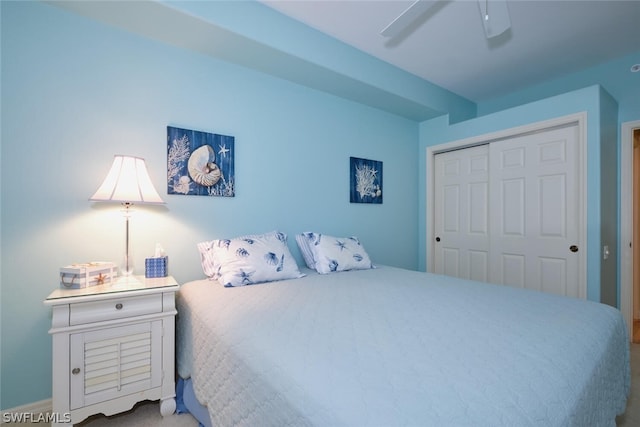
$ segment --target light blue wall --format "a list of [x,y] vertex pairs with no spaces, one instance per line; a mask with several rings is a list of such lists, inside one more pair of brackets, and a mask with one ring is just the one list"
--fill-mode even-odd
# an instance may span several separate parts
[[[194,243],[205,239],[279,229],[291,235],[310,228],[333,234],[357,234],[376,263],[426,269],[425,147],[586,110],[588,115],[589,206],[589,299],[598,300],[611,290],[599,287],[612,274],[600,262],[599,246],[617,237],[611,211],[601,208],[612,182],[599,167],[611,166],[611,142],[619,126],[611,123],[640,119],[640,73],[627,73],[631,64],[640,62],[640,55],[633,55],[476,106],[481,117],[475,118],[476,105],[286,18],[255,2],[175,2],[143,3],[149,12],[163,16],[166,5],[188,13],[179,20],[184,27],[156,28],[153,20],[123,19],[118,23],[134,33],[124,32],[43,3],[1,1],[1,110],[0,185],[1,276],[0,407],[4,409],[50,397],[50,313],[41,301],[57,286],[59,267],[72,262],[92,260],[119,260],[123,251],[123,220],[116,206],[91,204],[87,200],[101,182],[115,153],[146,157],[153,181],[167,202],[167,207],[139,207],[132,223],[134,258],[139,267],[158,241],[164,245],[170,256],[170,272],[181,282],[202,275]],[[167,124],[236,136],[237,197],[228,199],[165,195],[166,128]],[[348,204],[348,159],[350,155],[384,161],[384,205]],[[210,38],[195,51],[181,50],[181,31],[195,23]],[[110,2],[103,6],[136,9],[140,2]],[[225,37],[224,52],[210,53],[218,35]],[[298,250],[290,239],[291,250],[300,262]],[[70,2],[76,10],[90,3]],[[593,84],[601,84],[615,99]],[[424,118],[442,115],[420,124]]]
[[[117,206],[91,204],[87,200],[104,178],[114,154],[121,153],[145,157],[153,181],[167,203],[165,208],[139,207],[132,221],[132,243],[137,272],[158,241],[162,243],[170,256],[170,272],[181,282],[202,277],[195,245],[200,240],[280,229],[290,235],[310,229],[338,235],[353,234],[359,236],[375,262],[417,269],[417,195],[418,165],[414,162],[419,130],[416,122],[228,63],[131,35],[42,3],[24,2],[2,2],[2,30],[1,263],[1,407],[5,409],[51,397],[51,342],[48,332],[51,312],[41,303],[58,284],[58,268],[69,263],[93,260],[119,260],[123,252],[124,226]],[[229,199],[166,195],[166,125],[172,125],[236,136],[236,197]],[[384,205],[350,205],[348,187],[349,155],[384,161]],[[299,254],[291,237],[289,247],[300,262]]]
[[256,70],[405,117],[418,121],[449,113],[454,122],[475,116],[476,111],[475,103],[343,43],[334,38],[279,13],[258,1],[228,0],[194,2],[156,0],[151,2],[54,2],[55,5],[102,22],[172,45],[184,48]]
[[[237,33],[309,63],[322,66],[304,79],[304,83],[331,92],[338,90],[342,96],[351,97],[363,103],[392,111],[419,121],[448,113],[453,123],[476,116],[476,104],[441,87],[401,70],[348,45],[338,42],[329,36],[290,19],[257,1],[231,1],[204,2],[162,1],[167,5]],[[348,88],[337,80],[334,73],[349,77]],[[288,79],[299,79],[304,77],[292,75],[294,70],[285,71]],[[391,107],[396,101],[407,104],[406,108]],[[330,75],[325,75],[327,70],[331,70]],[[414,106],[415,112],[408,106]],[[268,67],[273,71],[273,66]]]
[[[419,265],[421,270],[427,270],[426,221],[433,220],[427,215],[426,198],[427,173],[426,166],[426,151],[427,147],[463,139],[564,116],[582,112],[587,112],[587,239],[588,243],[587,264],[587,298],[596,302],[601,300],[601,286],[607,286],[607,295],[614,294],[614,301],[605,300],[615,305],[616,285],[615,265],[617,264],[614,250],[608,263],[614,266],[614,271],[601,272],[600,249],[602,245],[616,246],[617,234],[602,230],[616,230],[617,218],[610,208],[604,208],[606,218],[601,211],[602,187],[615,195],[616,187],[611,185],[611,179],[602,184],[602,151],[607,157],[606,165],[610,165],[610,158],[616,156],[615,133],[611,141],[611,131],[616,128],[616,102],[597,85],[511,108],[463,122],[449,125],[445,117],[422,122],[420,126],[420,142],[418,152],[419,164],[419,218],[427,218],[419,223]],[[605,98],[605,114],[601,113],[602,98]],[[607,129],[603,138],[603,127]],[[608,194],[607,201],[611,201]]]
[[629,55],[555,79],[543,82],[509,94],[505,96],[482,102],[478,104],[478,115],[484,115],[510,108],[526,103],[546,98],[597,84],[603,87],[616,101],[619,107],[619,122],[637,120],[640,116],[640,72],[630,73],[631,65],[640,64],[640,51]]

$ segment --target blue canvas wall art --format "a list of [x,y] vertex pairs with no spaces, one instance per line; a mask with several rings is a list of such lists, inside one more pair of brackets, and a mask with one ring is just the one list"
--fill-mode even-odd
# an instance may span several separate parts
[[383,204],[383,165],[381,161],[377,161],[359,158],[350,157],[350,203],[358,203]]
[[234,148],[235,137],[167,126],[167,176],[168,194],[235,197]]

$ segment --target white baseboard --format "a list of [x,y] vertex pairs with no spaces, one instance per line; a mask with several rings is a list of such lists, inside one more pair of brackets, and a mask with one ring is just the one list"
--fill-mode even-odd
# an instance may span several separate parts
[[1,419],[4,420],[4,414],[15,413],[26,413],[35,414],[50,413],[52,410],[52,399],[46,399],[40,401],[27,404],[12,408],[6,409],[1,411],[2,415]]

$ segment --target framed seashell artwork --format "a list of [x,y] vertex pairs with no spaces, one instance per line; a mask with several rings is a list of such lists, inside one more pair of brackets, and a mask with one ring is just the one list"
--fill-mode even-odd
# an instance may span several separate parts
[[350,203],[358,203],[383,204],[383,163],[379,161],[350,157]]
[[168,126],[167,131],[167,186],[168,194],[235,197],[234,152],[235,137]]

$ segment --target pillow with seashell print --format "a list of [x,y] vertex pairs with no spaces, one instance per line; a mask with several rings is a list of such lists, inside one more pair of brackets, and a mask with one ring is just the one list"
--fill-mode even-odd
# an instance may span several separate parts
[[226,287],[233,287],[303,277],[295,261],[288,248],[286,233],[274,231],[259,235],[249,235],[228,239],[219,239],[198,243],[197,247],[201,255],[201,261],[204,273],[209,277],[217,280]]
[[372,263],[369,256],[357,237],[353,236],[349,237],[336,237],[313,232],[306,232],[296,235],[296,241],[307,266],[321,274],[326,274],[334,272],[375,268]]

